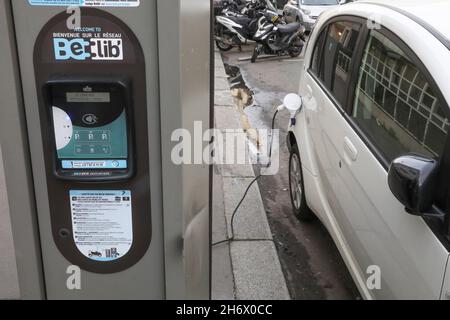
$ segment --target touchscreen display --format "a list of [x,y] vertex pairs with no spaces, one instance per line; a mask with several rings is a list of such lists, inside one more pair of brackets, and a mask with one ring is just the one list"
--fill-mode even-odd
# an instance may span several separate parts
[[57,156],[61,169],[66,170],[124,170],[128,168],[128,141],[127,116],[122,88],[113,86],[89,85],[80,86],[76,85],[62,86],[52,86],[52,110]]

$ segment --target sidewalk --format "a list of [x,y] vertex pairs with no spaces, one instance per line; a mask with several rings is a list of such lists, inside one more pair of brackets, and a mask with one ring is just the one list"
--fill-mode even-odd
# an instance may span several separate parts
[[[248,300],[286,300],[290,298],[275,246],[271,241],[250,241],[248,242],[236,242],[214,246],[212,254],[212,298],[219,300],[227,299]],[[249,184],[256,178],[252,166],[248,165],[216,166],[214,171],[213,218],[213,243],[224,240],[231,236],[230,224],[231,216]],[[254,184],[236,216],[235,223],[236,239],[272,239],[271,233],[258,185]],[[242,129],[239,112],[232,99],[228,80],[220,53],[215,52],[215,114],[216,128],[220,130],[231,129]]]

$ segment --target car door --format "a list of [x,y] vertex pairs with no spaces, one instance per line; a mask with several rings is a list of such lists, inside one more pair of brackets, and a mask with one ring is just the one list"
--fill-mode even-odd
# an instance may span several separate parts
[[[374,298],[393,299],[439,299],[448,256],[448,252],[436,233],[423,218],[409,215],[389,190],[387,179],[387,170],[391,161],[404,154],[412,152],[439,159],[443,156],[449,124],[445,111],[448,107],[431,78],[412,52],[393,34],[384,29],[366,31],[363,24],[358,34],[365,39],[356,44],[350,59],[348,50],[342,54],[341,49],[334,50],[332,41],[325,40],[321,65],[318,71],[318,85],[311,88],[315,97],[323,90],[327,95],[318,105],[313,115],[315,132],[312,136],[314,141],[322,180],[328,192],[328,199],[336,219],[359,265],[361,272],[367,272],[367,278],[375,269],[380,272],[381,287],[369,287]],[[345,79],[349,86],[338,91],[338,81]],[[341,37],[340,42],[344,42],[345,31],[341,30],[337,34]],[[349,61],[348,73],[346,65],[343,61]],[[333,28],[332,24],[328,29],[329,35]]]
[[[315,42],[309,70],[305,73],[300,90],[303,99],[304,109],[308,124],[308,132],[311,140],[312,150],[315,167],[315,175],[320,176],[321,188],[332,211],[334,216],[321,217],[331,232],[337,234],[342,240],[342,232],[352,228],[344,228],[346,217],[339,197],[343,194],[349,194],[342,189],[350,190],[343,183],[343,178],[340,171],[342,146],[345,130],[348,125],[343,116],[347,99],[347,93],[351,78],[351,72],[354,62],[357,45],[361,40],[361,33],[363,26],[363,21],[352,17],[340,17],[329,22],[322,30],[318,30],[319,36]],[[353,270],[360,276],[364,273],[356,266],[357,270]],[[344,243],[337,243],[340,249],[349,245]],[[364,282],[358,279],[358,283]]]

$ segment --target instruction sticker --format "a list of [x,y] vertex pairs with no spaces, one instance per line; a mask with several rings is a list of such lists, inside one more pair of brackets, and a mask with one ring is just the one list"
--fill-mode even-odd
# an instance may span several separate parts
[[75,243],[79,251],[85,256],[92,260],[106,262],[113,261],[125,256],[130,251],[133,241],[132,210],[132,198],[131,191],[70,191],[72,217],[73,235]]
[[30,5],[39,6],[70,6],[91,7],[138,7],[140,4],[140,0],[28,0]]

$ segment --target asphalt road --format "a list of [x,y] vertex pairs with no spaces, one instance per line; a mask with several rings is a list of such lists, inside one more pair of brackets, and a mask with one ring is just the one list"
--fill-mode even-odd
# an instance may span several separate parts
[[[263,200],[273,234],[277,244],[278,252],[292,299],[306,300],[317,299],[331,299],[348,300],[361,299],[358,291],[339,253],[327,231],[319,221],[308,223],[300,223],[293,214],[290,201],[288,168],[289,154],[285,140],[289,115],[285,113],[280,113],[277,120],[277,127],[281,129],[280,134],[280,170],[277,175],[263,177],[259,182]],[[254,64],[249,61],[239,61],[239,59],[251,56],[252,46],[242,48],[242,53],[236,49],[223,54],[224,62],[229,65],[239,67],[243,81],[253,94],[252,104],[243,110],[248,118],[248,126],[256,129],[263,128],[270,128],[273,115],[276,107],[280,105],[285,95],[292,92],[298,92],[299,81],[303,67],[303,61],[302,57],[293,59],[273,58],[266,60],[261,60]],[[238,68],[227,68],[235,73]]]

